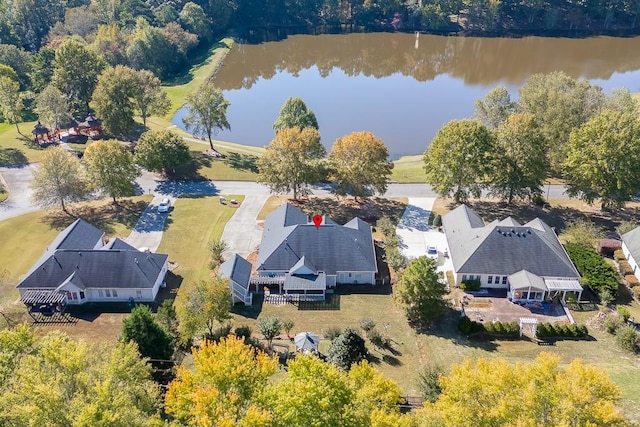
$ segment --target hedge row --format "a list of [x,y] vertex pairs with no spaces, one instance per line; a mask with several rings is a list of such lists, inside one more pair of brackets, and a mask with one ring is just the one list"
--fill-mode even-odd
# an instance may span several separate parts
[[635,275],[631,274],[627,274],[626,276],[625,274],[625,279],[630,287],[632,288],[637,286],[640,285],[640,283]]
[[457,327],[459,332],[465,335],[471,335],[469,334],[480,332],[484,330],[482,323],[477,322],[473,321],[466,316],[463,316],[459,318]]
[[486,332],[492,335],[506,337],[518,337],[520,329],[517,322],[495,322],[481,323],[473,321],[466,316],[462,316],[458,321],[458,331],[464,335],[468,335],[479,332]]
[[481,289],[481,281],[479,280],[466,280],[461,282],[460,288],[463,290],[468,291],[477,291]]
[[633,269],[629,263],[628,261],[624,260],[620,261],[619,262],[619,272],[624,276],[631,274],[633,274]]
[[590,287],[593,291],[599,294],[606,290],[613,298],[617,297],[618,283],[616,273],[612,266],[606,263],[605,261],[593,248],[572,243],[567,243],[565,247],[570,257],[582,276],[585,284]]
[[584,337],[588,335],[588,328],[584,325],[571,324],[569,325],[559,325],[548,323],[539,323],[537,327],[537,337],[541,338],[562,337]]
[[614,257],[617,261],[626,260],[626,258],[622,249],[616,249],[614,252]]

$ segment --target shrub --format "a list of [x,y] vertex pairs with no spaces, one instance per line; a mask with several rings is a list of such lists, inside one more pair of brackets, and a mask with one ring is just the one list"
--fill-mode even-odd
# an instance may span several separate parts
[[639,301],[640,301],[640,286],[636,286],[631,289],[631,293],[634,298]]
[[442,367],[432,362],[430,362],[419,371],[418,376],[417,387],[422,398],[426,401],[434,403],[438,398],[442,390],[439,381],[439,376],[445,373]]
[[483,328],[483,324],[473,321],[466,316],[463,316],[459,318],[457,327],[459,332],[465,335],[469,335],[473,333],[480,332]]
[[232,326],[228,323],[223,325],[218,328],[213,330],[213,334],[209,337],[208,337],[211,341],[216,342],[218,342],[223,338],[227,337],[231,332]]
[[400,250],[397,246],[389,247],[385,246],[385,260],[390,268],[397,272],[403,269],[407,266],[407,261],[406,257],[402,254]]
[[607,290],[613,298],[617,293],[618,283],[615,270],[591,247],[583,246],[569,242],[565,247],[570,257],[583,277],[584,284],[588,286],[595,292],[600,295]]
[[346,371],[348,371],[354,363],[357,363],[367,358],[368,354],[364,340],[353,328],[346,328],[331,344],[327,353],[327,362],[333,364]]
[[620,328],[616,336],[616,342],[622,349],[636,353],[637,350],[639,337],[637,332],[634,327],[626,325]]
[[584,337],[588,335],[588,328],[584,325],[571,324],[569,325],[556,325],[546,322],[538,324],[536,336],[539,338],[562,337]]
[[614,256],[615,260],[621,261],[622,260],[626,260],[626,258],[622,249],[616,249],[614,252]]
[[614,335],[617,331],[623,324],[621,317],[615,313],[609,313],[605,318],[603,322],[603,326],[607,332]]
[[375,328],[376,324],[375,323],[372,319],[366,318],[364,318],[360,320],[360,328],[367,333]]
[[504,328],[502,322],[494,322],[496,323],[492,323],[494,332],[497,335],[503,335],[505,331],[504,332]]
[[290,333],[294,326],[294,322],[290,319],[285,319],[281,321],[282,328],[285,332],[288,338],[290,338]]
[[618,306],[617,308],[617,312],[624,322],[626,323],[630,317],[630,313],[628,308],[624,306]]
[[441,215],[439,214],[435,214],[433,221],[433,226],[438,227],[442,226],[442,222]]
[[631,221],[623,221],[616,227],[616,231],[620,236],[634,229],[638,226],[635,222]]
[[476,291],[480,290],[481,286],[481,284],[480,280],[466,280],[461,283],[460,288],[466,291]]
[[342,332],[341,328],[335,327],[329,327],[324,334],[325,338],[330,339],[328,340],[332,341],[339,336]]
[[386,216],[381,217],[376,223],[376,228],[380,230],[383,235],[387,238],[391,236],[396,236],[396,228],[390,218]]
[[633,269],[629,263],[628,261],[624,260],[620,261],[619,262],[619,271],[623,276],[629,275],[634,273]]
[[625,279],[628,285],[632,288],[640,285],[640,282],[639,282],[637,277],[633,274],[630,274],[625,276]]
[[222,254],[228,249],[228,245],[225,241],[221,240],[211,240],[208,245],[211,257],[210,262],[212,264],[220,262],[222,258]]
[[238,337],[242,337],[245,341],[245,343],[248,338],[250,338],[252,333],[251,328],[247,325],[243,325],[236,327],[234,330],[234,334]]

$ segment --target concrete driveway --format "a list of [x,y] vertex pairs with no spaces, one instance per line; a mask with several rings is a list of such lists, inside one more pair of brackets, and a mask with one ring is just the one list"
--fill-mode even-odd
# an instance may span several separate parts
[[9,190],[9,198],[4,202],[0,204],[0,220],[2,220],[10,218],[39,210],[40,207],[32,203],[31,198],[32,191],[29,187],[29,184],[33,178],[33,171],[37,168],[37,164],[32,163],[23,167],[8,168],[4,167],[0,168],[0,175]]
[[[147,248],[152,252],[156,251],[161,242],[162,238],[166,219],[170,215],[177,198],[162,194],[157,194],[143,213],[139,219],[130,235],[125,239],[127,243],[137,248]],[[161,213],[156,210],[163,198],[170,198],[172,207],[168,213]]]
[[257,216],[268,197],[267,195],[248,195],[227,223],[224,229],[221,239],[228,244],[228,250],[224,252],[223,256],[228,259],[235,253],[245,257],[256,249],[260,243],[263,229],[259,227],[256,220]]
[[400,244],[402,252],[409,260],[421,256],[426,255],[426,247],[432,245],[436,246],[438,250],[438,271],[444,271],[453,270],[453,264],[449,257],[445,258],[443,253],[448,252],[448,247],[445,234],[428,225],[428,221],[435,199],[430,197],[409,197],[407,207],[396,229],[396,233],[400,240]]

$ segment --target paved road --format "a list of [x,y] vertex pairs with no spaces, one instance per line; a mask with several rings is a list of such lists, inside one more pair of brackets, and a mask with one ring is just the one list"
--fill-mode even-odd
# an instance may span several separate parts
[[0,220],[6,219],[39,210],[40,206],[34,205],[31,201],[31,196],[32,192],[28,185],[33,178],[33,172],[36,168],[38,164],[30,164],[21,168],[0,168],[0,174],[7,186],[9,191],[9,198],[4,202],[0,204]]

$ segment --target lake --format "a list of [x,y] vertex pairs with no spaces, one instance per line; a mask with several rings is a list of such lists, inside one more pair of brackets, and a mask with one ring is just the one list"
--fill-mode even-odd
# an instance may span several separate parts
[[[255,146],[266,146],[274,137],[272,125],[287,97],[301,97],[317,116],[323,143],[329,150],[335,139],[355,131],[369,130],[386,142],[393,159],[403,155],[423,153],[438,130],[448,121],[473,116],[475,99],[484,97],[489,90],[501,84],[508,88],[513,98],[517,98],[517,90],[531,74],[563,71],[575,78],[585,78],[609,91],[614,88],[626,87],[633,92],[640,90],[640,37],[628,38],[598,37],[578,39],[532,37],[510,38],[447,37],[443,36],[390,33],[370,33],[338,35],[294,35],[282,41],[257,44],[236,43],[228,54],[214,81],[231,103],[226,114],[232,130],[218,133],[217,139]],[[176,113],[172,122],[182,128],[183,109]]]

